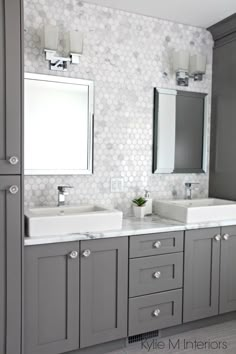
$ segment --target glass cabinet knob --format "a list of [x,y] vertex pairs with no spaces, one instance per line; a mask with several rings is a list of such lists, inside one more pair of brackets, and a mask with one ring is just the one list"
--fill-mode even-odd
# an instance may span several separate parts
[[221,239],[221,234],[220,236],[219,234],[215,236],[214,238],[218,243]]
[[153,315],[154,317],[158,317],[160,313],[160,309],[157,309],[153,311]]
[[223,237],[224,240],[228,241],[230,237],[230,235],[228,234],[224,234]]
[[72,251],[69,255],[70,258],[72,259],[76,259],[78,256],[78,252],[76,251]]
[[84,257],[89,257],[91,255],[91,251],[88,249],[86,250],[84,250],[82,254]]
[[19,189],[17,185],[13,185],[9,188],[9,192],[12,194],[14,194],[18,193]]
[[14,156],[13,156],[9,158],[9,163],[12,165],[17,165],[19,161],[18,157]]
[[158,241],[154,243],[154,247],[156,248],[160,248],[161,247],[161,243],[162,242]]
[[76,259],[78,256],[78,252],[76,251],[72,251],[69,255],[70,258],[72,259]]
[[156,271],[153,275],[154,278],[159,279],[161,275],[161,272],[160,271]]

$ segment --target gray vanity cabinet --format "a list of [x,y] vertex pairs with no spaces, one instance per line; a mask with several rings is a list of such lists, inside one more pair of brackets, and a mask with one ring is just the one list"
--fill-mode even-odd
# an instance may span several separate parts
[[80,303],[81,313],[80,322],[81,326],[80,335],[80,346],[81,348],[107,342],[118,339],[127,337],[127,314],[128,310],[127,306],[128,296],[128,237],[120,237],[118,238],[81,241],[81,294]]
[[21,158],[21,133],[22,91],[22,79],[21,75],[22,71],[22,56],[21,47],[22,43],[21,36],[21,17],[22,7],[21,0],[0,0],[0,24],[1,28],[0,33],[0,174],[3,175],[20,174],[21,172],[20,166]]
[[220,305],[219,309],[220,313],[224,313],[236,310],[236,226],[229,227],[222,227],[221,255],[220,278]]
[[25,354],[57,354],[79,349],[79,242],[68,242],[59,244],[28,246],[25,250],[25,297],[24,302],[25,314],[24,318],[25,326]]
[[21,251],[22,247],[21,234],[21,198],[20,189],[21,181],[19,176],[0,176],[0,354],[20,354],[21,340]]
[[186,231],[185,236],[185,253],[184,276],[184,303],[183,322],[187,322],[209,317],[218,314],[219,296],[219,277],[220,255],[220,240],[221,228],[210,228],[208,229]]

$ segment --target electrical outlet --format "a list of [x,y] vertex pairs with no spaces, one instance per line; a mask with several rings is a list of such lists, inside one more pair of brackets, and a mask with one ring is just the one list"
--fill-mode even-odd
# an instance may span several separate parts
[[112,193],[116,193],[123,192],[124,188],[124,182],[123,178],[111,178],[111,191]]

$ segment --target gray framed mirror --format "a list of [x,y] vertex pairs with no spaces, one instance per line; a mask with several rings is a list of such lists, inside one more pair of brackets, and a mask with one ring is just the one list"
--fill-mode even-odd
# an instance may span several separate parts
[[94,85],[93,81],[47,75],[31,74],[25,73],[25,120],[24,124],[25,138],[25,175],[67,175],[92,174],[93,170],[93,127],[94,105]]
[[152,172],[156,174],[163,173],[169,174],[178,173],[207,173],[207,167],[207,104],[208,94],[185,91],[179,91],[171,89],[154,88],[154,109],[153,132],[153,168]]

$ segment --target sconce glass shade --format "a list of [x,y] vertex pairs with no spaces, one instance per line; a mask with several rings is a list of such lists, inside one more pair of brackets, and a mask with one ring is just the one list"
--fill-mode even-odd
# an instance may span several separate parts
[[188,86],[189,82],[189,73],[188,75],[189,69],[189,53],[185,51],[175,51],[173,54],[172,61],[173,59],[173,69],[176,74],[176,81],[177,85],[182,86]]
[[189,57],[190,57],[188,52],[184,51],[174,51],[173,56],[173,69],[175,72],[182,71],[188,72],[189,70]]
[[69,34],[69,49],[70,53],[82,55],[83,51],[83,37],[82,33],[81,33],[77,31],[70,31]]
[[45,50],[57,51],[58,43],[58,38],[59,32],[57,27],[55,26],[49,25],[45,25],[43,31],[43,45]]
[[206,66],[207,60],[206,56],[199,54],[197,54],[190,57],[190,73],[191,75],[198,74],[205,74],[206,70]]

